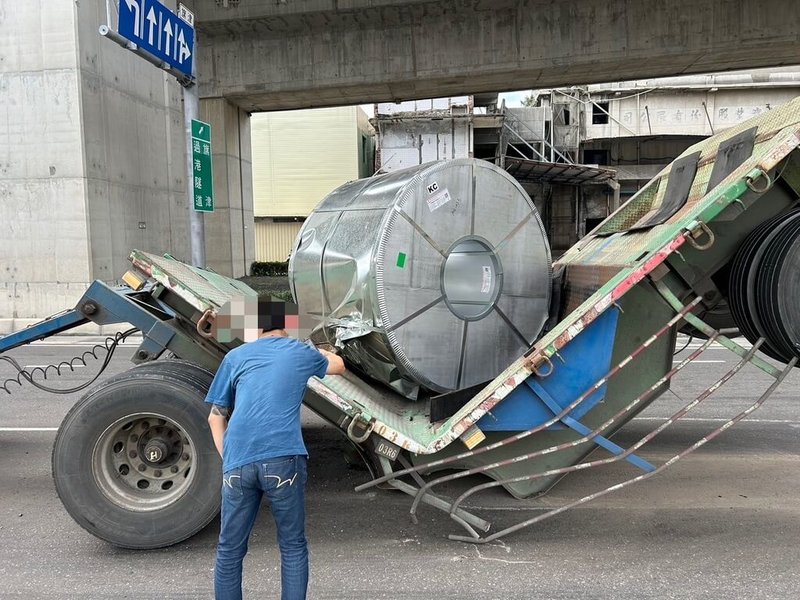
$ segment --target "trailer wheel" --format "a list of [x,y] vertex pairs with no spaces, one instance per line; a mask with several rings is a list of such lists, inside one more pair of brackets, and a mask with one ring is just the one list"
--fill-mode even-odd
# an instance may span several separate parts
[[67,414],[56,436],[52,461],[56,490],[69,514],[85,529],[94,535],[120,547],[146,549],[168,546],[184,540],[204,528],[219,512],[221,465],[208,426],[204,400],[210,381],[210,374],[187,363],[140,366],[107,381],[83,397]]

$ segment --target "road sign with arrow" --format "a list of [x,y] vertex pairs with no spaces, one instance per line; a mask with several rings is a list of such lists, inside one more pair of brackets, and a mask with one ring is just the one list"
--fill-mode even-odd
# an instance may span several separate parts
[[165,6],[156,0],[120,0],[118,32],[130,41],[191,78],[194,50],[194,29]]

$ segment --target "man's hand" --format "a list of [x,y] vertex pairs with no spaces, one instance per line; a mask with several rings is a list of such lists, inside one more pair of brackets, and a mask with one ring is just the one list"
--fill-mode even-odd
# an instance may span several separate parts
[[220,456],[223,456],[223,444],[224,434],[227,428],[227,421],[230,412],[228,408],[221,407],[216,405],[212,405],[208,420],[209,425],[215,445]]
[[318,348],[318,351],[327,359],[328,363],[326,374],[331,375],[342,375],[346,370],[343,359],[337,355],[324,349]]

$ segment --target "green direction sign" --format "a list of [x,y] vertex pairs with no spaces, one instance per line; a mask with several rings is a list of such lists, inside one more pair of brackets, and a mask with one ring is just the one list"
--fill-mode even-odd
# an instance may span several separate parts
[[214,208],[211,144],[211,125],[197,120],[192,120],[192,150],[193,196],[194,200],[193,207],[195,211],[206,212],[213,212]]

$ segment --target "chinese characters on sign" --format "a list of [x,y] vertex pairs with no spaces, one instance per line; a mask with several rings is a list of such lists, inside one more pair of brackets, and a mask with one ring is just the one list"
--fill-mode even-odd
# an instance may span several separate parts
[[[705,127],[709,120],[713,122],[714,128],[734,125],[770,110],[770,105],[752,106],[718,106],[707,114],[703,108],[687,107],[654,108],[638,111],[639,127],[671,127],[680,126],[691,127],[696,126]],[[622,125],[629,128],[636,125],[637,111],[628,109],[620,111],[620,121]]]
[[118,33],[139,47],[191,78],[193,71],[194,37],[194,29],[187,19],[191,13],[184,9],[181,18],[157,0],[125,0],[119,2],[119,14]]
[[192,162],[193,182],[189,182],[193,185],[193,207],[195,211],[206,212],[213,212],[214,208],[211,144],[211,128],[209,124],[192,119]]

